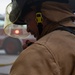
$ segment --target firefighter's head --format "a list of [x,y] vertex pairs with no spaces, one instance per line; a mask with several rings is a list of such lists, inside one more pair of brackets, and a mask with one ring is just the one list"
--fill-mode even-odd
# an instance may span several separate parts
[[64,3],[67,4],[68,2],[68,0],[12,0],[12,10],[9,15],[9,18],[11,22],[14,22],[12,23],[19,25],[17,24],[24,25],[22,24],[27,24],[28,29],[27,29],[29,33],[30,31],[32,35],[33,34],[36,38],[38,34],[39,35],[42,33],[43,29],[43,28],[48,22],[46,17],[42,14],[41,9],[42,3],[47,1],[50,2]]

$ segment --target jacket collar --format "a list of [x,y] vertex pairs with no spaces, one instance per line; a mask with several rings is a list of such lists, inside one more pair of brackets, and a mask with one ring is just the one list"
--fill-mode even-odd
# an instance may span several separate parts
[[42,34],[38,36],[40,37],[38,39],[47,34],[51,32],[57,28],[61,25],[66,26],[74,26],[75,27],[74,23],[72,21],[72,17],[74,20],[75,16],[75,15],[70,12],[72,11],[69,10],[67,5],[62,3],[52,2],[53,3],[49,2],[45,2],[42,6],[42,12],[44,16],[50,20],[50,22],[53,22],[43,28]]
[[67,4],[54,2],[44,2],[42,5],[42,9],[41,10],[44,16],[48,18],[50,21],[55,22],[59,22],[67,18],[71,18],[75,19],[75,15],[69,10],[69,6]]

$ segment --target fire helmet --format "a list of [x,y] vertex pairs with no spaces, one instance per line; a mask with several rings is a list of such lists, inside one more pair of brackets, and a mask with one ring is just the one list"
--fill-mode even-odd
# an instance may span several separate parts
[[28,12],[32,11],[31,6],[38,6],[42,4],[43,2],[48,1],[55,2],[64,3],[68,4],[69,2],[69,0],[12,0],[12,1],[6,8],[6,14],[4,27],[5,33],[8,33],[8,31],[10,36],[10,30],[13,26],[13,29],[15,26],[15,28],[17,27],[13,24],[20,25],[22,25],[20,26],[25,25],[25,22],[23,20],[23,16],[25,16]]
[[[69,3],[69,1],[67,0],[12,0],[12,11],[10,13],[9,17],[10,21],[16,23],[17,24],[24,24],[23,20],[22,19],[24,15],[25,15],[33,9],[30,8],[33,4],[34,6],[39,5],[43,2],[48,1],[56,2],[65,3]],[[15,21],[16,22],[14,22],[14,21]]]

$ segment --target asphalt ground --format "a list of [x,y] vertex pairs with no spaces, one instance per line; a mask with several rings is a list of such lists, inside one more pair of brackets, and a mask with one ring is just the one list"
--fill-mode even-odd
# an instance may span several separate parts
[[9,75],[7,74],[6,74],[0,73],[0,75]]
[[0,55],[0,75],[8,75],[12,66],[12,65],[16,59],[17,59],[18,55]]

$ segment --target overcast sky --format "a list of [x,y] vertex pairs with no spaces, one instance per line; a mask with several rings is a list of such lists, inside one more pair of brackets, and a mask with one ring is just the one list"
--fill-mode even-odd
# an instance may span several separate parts
[[5,14],[5,9],[7,5],[12,1],[10,0],[0,0],[0,14]]
[[[7,5],[12,1],[10,0],[0,0],[0,14],[5,14],[5,9]],[[74,6],[71,8],[75,9],[75,0],[70,0],[71,6]]]

